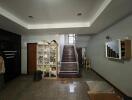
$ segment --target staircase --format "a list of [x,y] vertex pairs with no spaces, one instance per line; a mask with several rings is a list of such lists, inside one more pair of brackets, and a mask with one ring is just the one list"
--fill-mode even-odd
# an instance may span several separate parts
[[69,78],[72,77],[70,78],[75,77],[79,77],[79,72],[78,59],[75,47],[72,45],[65,45],[63,49],[62,60],[61,61],[61,65],[59,73],[59,77]]

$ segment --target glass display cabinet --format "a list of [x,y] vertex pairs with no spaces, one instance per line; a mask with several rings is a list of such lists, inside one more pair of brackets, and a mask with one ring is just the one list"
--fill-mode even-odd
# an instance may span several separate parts
[[37,44],[37,70],[43,71],[43,76],[44,78],[49,77],[57,77],[57,69],[58,55],[58,45],[56,41],[54,40],[50,42],[50,43],[46,41],[45,41],[41,44]]

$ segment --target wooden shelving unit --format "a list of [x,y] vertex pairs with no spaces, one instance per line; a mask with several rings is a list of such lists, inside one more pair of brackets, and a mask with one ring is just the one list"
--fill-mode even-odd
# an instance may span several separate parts
[[121,43],[121,55],[122,59],[130,59],[131,57],[131,40],[122,40]]
[[43,77],[46,78],[57,77],[57,69],[58,55],[58,45],[56,41],[54,40],[50,42],[50,43],[46,41],[45,40],[43,44],[38,44],[37,47],[37,70],[43,71]]

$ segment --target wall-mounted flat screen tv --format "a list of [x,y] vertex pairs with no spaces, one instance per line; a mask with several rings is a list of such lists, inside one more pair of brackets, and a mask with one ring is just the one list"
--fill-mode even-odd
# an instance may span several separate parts
[[106,57],[108,58],[121,59],[121,46],[120,42],[121,44],[120,40],[114,40],[112,41],[106,42]]

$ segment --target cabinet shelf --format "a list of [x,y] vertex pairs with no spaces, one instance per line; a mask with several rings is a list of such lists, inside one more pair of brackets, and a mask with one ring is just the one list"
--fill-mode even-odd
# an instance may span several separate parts
[[122,59],[130,59],[131,57],[131,40],[122,40],[121,43],[121,55]]
[[49,42],[51,43],[45,42],[44,42],[42,46],[42,43],[40,47],[38,43],[37,46],[38,44],[37,49],[37,63],[38,61],[37,66],[37,70],[39,70],[43,71],[43,76],[44,78],[57,77],[57,69],[58,55],[58,46],[57,42],[53,40],[54,41]]

